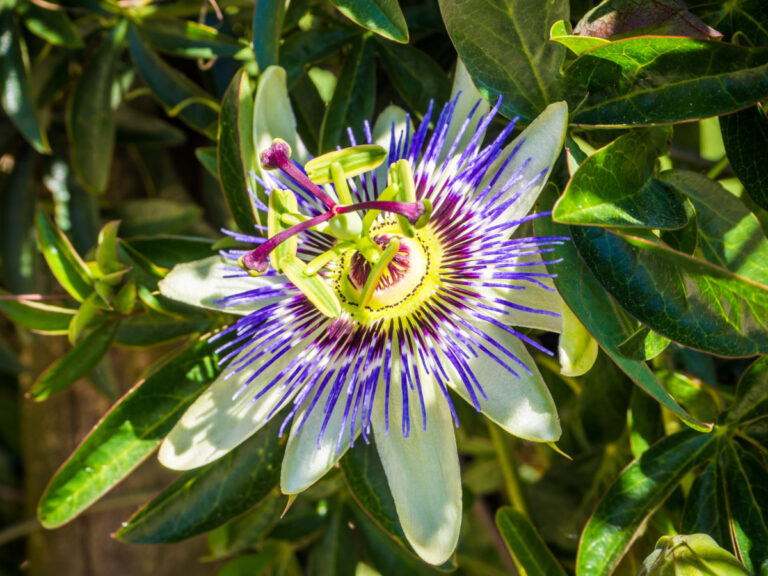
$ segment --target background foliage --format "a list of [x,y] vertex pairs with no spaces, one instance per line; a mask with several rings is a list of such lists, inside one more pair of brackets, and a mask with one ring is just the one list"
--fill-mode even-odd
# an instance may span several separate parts
[[[177,542],[207,533],[171,569],[228,576],[262,574],[508,574],[634,574],[661,535],[706,533],[756,575],[768,571],[768,239],[768,4],[763,0],[571,0],[387,0],[281,0],[83,1],[1,0],[0,5],[0,235],[2,243],[0,285],[0,487],[0,573],[46,573],[47,534],[75,542],[74,527],[108,507],[119,542],[144,544]],[[430,106],[447,102],[458,53],[481,93],[524,127],[550,102],[567,100],[571,123],[567,144],[539,208],[553,210],[553,218],[537,224],[536,233],[567,235],[573,240],[560,249],[556,283],[567,305],[601,346],[597,364],[582,378],[563,377],[550,358],[539,358],[561,414],[565,459],[548,448],[504,436],[466,409],[458,431],[466,512],[457,556],[439,569],[424,566],[407,547],[378,460],[364,444],[347,453],[339,468],[298,500],[280,521],[286,500],[276,492],[283,446],[272,429],[255,436],[223,459],[175,479],[142,465],[143,488],[98,501],[147,459],[187,406],[218,373],[214,349],[198,337],[228,322],[224,315],[191,309],[159,297],[156,284],[174,264],[207,256],[220,246],[219,227],[250,229],[255,217],[246,198],[262,134],[274,133],[283,81],[295,113],[298,133],[312,155],[348,144],[346,126],[360,136],[363,123],[394,102],[419,119]],[[83,412],[90,427],[109,402],[115,404],[65,463],[42,494],[45,482],[69,451],[75,422],[58,416]],[[115,560],[96,555],[100,574]]]

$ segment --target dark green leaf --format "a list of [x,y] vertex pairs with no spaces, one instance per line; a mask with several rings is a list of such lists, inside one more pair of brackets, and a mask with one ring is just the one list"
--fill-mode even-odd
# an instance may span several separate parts
[[698,233],[697,217],[696,212],[690,200],[686,199],[683,204],[688,223],[681,228],[674,230],[662,230],[660,234],[660,239],[673,249],[691,255],[697,250],[699,240]]
[[282,0],[259,0],[256,4],[253,17],[253,47],[257,63],[261,71],[270,66],[278,64],[278,54],[285,13],[286,3]]
[[768,357],[760,357],[748,367],[739,381],[736,398],[726,417],[726,422],[731,423],[743,422],[768,416]]
[[560,68],[565,56],[565,47],[549,41],[550,29],[555,22],[569,19],[569,9],[567,0],[552,0],[543,4],[538,0],[464,0],[460,2],[449,0],[440,0],[440,7],[449,35],[480,92],[490,101],[495,101],[499,95],[503,96],[502,112],[508,117],[520,116],[523,123],[529,123],[551,102],[556,99]]
[[320,125],[325,114],[325,104],[309,75],[305,73],[301,75],[294,85],[290,94],[293,109],[296,115],[297,131],[301,139],[311,154],[318,155],[319,151]]
[[738,198],[734,196],[719,184],[698,173],[678,170],[664,172],[661,176],[662,180],[687,196],[693,205],[697,215],[698,244],[705,258],[709,261],[764,286],[768,286],[768,242],[759,221]]
[[654,177],[656,159],[668,148],[671,130],[654,129],[634,131],[619,138],[586,159],[579,167],[553,209],[553,219],[568,224],[676,229],[685,225],[687,218],[681,199],[670,187]]
[[320,542],[314,548],[309,561],[308,576],[322,576],[326,575],[343,576],[355,576],[357,557],[355,553],[355,542],[352,533],[349,528],[344,506],[338,504],[332,515]]
[[250,173],[259,170],[253,140],[254,95],[246,69],[241,69],[234,77],[224,96],[221,109],[217,155],[218,177],[231,214],[241,231],[245,233],[252,233],[257,220],[253,203],[249,191]]
[[12,294],[0,289],[0,310],[12,321],[31,330],[46,334],[55,335],[67,334],[69,324],[73,317],[75,310],[34,301],[14,299]]
[[723,470],[718,457],[710,462],[702,473],[695,479],[687,498],[682,523],[682,532],[686,534],[705,533],[709,535],[720,545],[731,548],[731,541],[729,525],[729,514],[726,500]]
[[47,9],[33,2],[21,2],[17,9],[18,13],[22,16],[25,25],[30,31],[50,44],[74,48],[82,47],[83,43],[77,31],[65,11],[57,9]]
[[[620,310],[613,299],[611,299],[580,258],[572,243],[567,243],[555,249],[555,257],[564,259],[550,270],[558,276],[553,280],[565,302],[612,359],[634,382],[655,399],[690,424],[705,429],[710,426],[697,421],[685,412],[664,389],[645,363],[623,358],[616,349],[634,331],[622,317]],[[550,218],[540,218],[536,223],[535,227],[537,234],[548,236],[567,236],[570,232],[568,227],[554,223]],[[542,209],[552,205],[553,196],[543,198]]]
[[117,532],[116,537],[123,542],[145,543],[177,542],[208,531],[221,525],[255,505],[278,485],[285,441],[279,438],[280,419],[275,418],[261,430],[222,458],[201,468],[187,472],[159,495],[141,509]]
[[[576,124],[615,125],[678,122],[725,114],[755,103],[768,95],[768,49],[751,49],[719,42],[659,36],[630,38],[600,46],[584,54],[565,70],[568,99],[575,110],[570,120]],[[696,106],[690,105],[695,98]]]
[[132,238],[129,243],[146,258],[158,266],[171,269],[176,264],[204,258],[213,255],[214,241],[206,238],[179,236],[162,236]]
[[43,525],[50,528],[67,523],[91,505],[119,482],[151,454],[179,418],[205,387],[220,374],[215,348],[225,343],[220,341],[215,344],[200,341],[171,360],[145,379],[136,384],[123,398],[95,427],[52,479],[39,504],[38,517]]
[[372,31],[388,39],[406,44],[409,39],[407,24],[397,0],[331,0],[338,10],[347,17],[359,25]]
[[410,46],[382,40],[377,40],[379,54],[390,79],[395,88],[409,107],[415,111],[417,115],[422,116],[426,113],[432,100],[437,110],[450,98],[451,86],[445,73],[438,63],[425,53]]
[[161,234],[172,234],[182,232],[201,215],[201,209],[192,203],[167,200],[159,198],[124,201],[112,207],[109,211],[109,217],[121,220],[121,232],[124,237]]
[[502,507],[496,511],[496,524],[520,572],[529,576],[565,576],[565,572],[534,527],[528,519],[520,512],[510,507]]
[[115,114],[116,136],[117,142],[123,144],[133,144],[161,146],[176,146],[183,143],[186,139],[184,132],[161,119],[155,115],[149,115],[123,105]]
[[281,495],[274,494],[266,497],[251,510],[208,534],[208,543],[211,557],[218,558],[231,555],[253,547],[275,526],[286,506],[286,498]]
[[212,139],[216,138],[218,115],[217,104],[208,93],[175,69],[164,62],[146,46],[137,30],[132,25],[129,34],[131,56],[139,73],[153,94],[162,105],[192,128],[204,134]]
[[[259,576],[266,573],[281,576],[293,576],[291,560],[295,563],[295,558],[292,553],[290,544],[283,542],[269,542],[264,545],[259,553],[244,555],[228,562],[217,572],[217,576]],[[266,572],[269,568],[274,568],[276,572]]]
[[359,35],[359,30],[347,28],[331,28],[329,29],[312,29],[305,32],[299,31],[287,37],[280,47],[279,58],[280,66],[284,68],[287,75],[287,84],[290,89],[294,83],[303,72],[307,65],[323,59],[332,54]]
[[768,471],[764,463],[750,453],[742,450],[732,443],[727,443],[725,449],[724,473],[730,519],[737,556],[751,573],[756,574],[768,559],[768,485],[765,481]]
[[624,432],[626,421],[626,415],[633,387],[618,367],[604,355],[598,355],[594,365],[581,379],[581,392],[578,410],[579,415],[586,440],[594,445],[617,441]]
[[87,266],[74,249],[68,239],[49,219],[43,212],[38,211],[36,221],[37,237],[40,248],[51,271],[58,282],[72,297],[81,302],[93,291],[93,279]]
[[630,436],[630,444],[632,455],[636,458],[640,456],[664,435],[661,409],[658,403],[649,395],[635,387],[630,400],[628,420]]
[[12,6],[0,8],[0,79],[0,99],[4,111],[31,145],[40,153],[46,153],[50,151],[46,134],[40,122],[34,103],[30,83],[29,65],[26,45],[14,19]]
[[7,180],[1,182],[4,186],[0,195],[0,237],[2,249],[2,275],[5,284],[13,293],[27,293],[36,291],[35,280],[39,259],[35,238],[35,212],[36,194],[32,187],[36,155],[32,148],[27,147],[17,156],[13,172]]
[[763,153],[768,147],[768,118],[761,107],[756,106],[720,118],[720,125],[724,143],[729,161],[745,188],[751,199],[763,209],[768,210],[768,164]]
[[322,153],[335,150],[337,146],[348,144],[346,129],[351,128],[358,138],[358,142],[364,141],[363,122],[373,117],[376,94],[376,75],[373,42],[361,38],[354,43],[343,67],[331,100],[325,111],[320,131],[319,150]]
[[63,356],[56,361],[37,379],[29,393],[30,398],[39,401],[44,400],[52,395],[69,387],[79,379],[87,375],[94,366],[99,362],[106,352],[114,339],[118,326],[118,322],[108,322],[94,329]]
[[86,64],[80,77],[67,103],[66,124],[70,146],[72,165],[85,188],[92,192],[104,192],[108,183],[115,139],[115,124],[111,103],[113,79],[127,29],[127,22],[123,21],[105,35],[98,49]]
[[217,153],[217,148],[213,147],[203,147],[195,149],[195,155],[209,174],[215,178],[218,178]]
[[653,359],[666,349],[670,345],[670,340],[654,332],[645,326],[641,326],[623,342],[617,346],[617,351],[623,356],[632,360],[645,361]]
[[626,310],[656,332],[685,346],[724,356],[747,356],[768,351],[768,289],[718,266],[669,249],[650,240],[610,232],[594,227],[571,227],[572,239],[583,259],[601,283]]
[[189,336],[206,330],[210,326],[210,321],[206,319],[181,320],[167,316],[137,315],[122,320],[115,341],[118,344],[137,347],[147,347]]
[[654,510],[664,502],[685,475],[709,457],[715,449],[715,435],[703,435],[689,430],[664,438],[626,468],[604,496],[582,533],[577,560],[576,571],[578,575],[598,576],[611,574],[619,561],[633,541],[639,530]]
[[26,369],[13,350],[8,344],[4,338],[0,334],[0,373],[15,375],[19,374]]
[[179,57],[208,59],[218,57],[232,56],[244,47],[232,39],[214,28],[191,21],[168,18],[153,18],[142,21],[139,25],[142,36],[154,49]]
[[745,37],[751,45],[768,45],[768,5],[762,0],[736,0],[728,2],[712,2],[708,0],[689,0],[688,4],[693,10],[697,4],[702,6],[697,12],[708,24],[718,29],[733,41]]

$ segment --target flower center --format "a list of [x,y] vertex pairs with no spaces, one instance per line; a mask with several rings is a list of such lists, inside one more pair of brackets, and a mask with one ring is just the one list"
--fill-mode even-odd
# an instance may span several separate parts
[[[379,277],[374,291],[378,291],[390,288],[396,284],[406,276],[410,266],[409,256],[410,252],[408,244],[401,235],[398,235],[400,246]],[[349,278],[353,285],[359,290],[363,289],[371,273],[372,267],[370,263],[358,250],[352,257],[350,265]],[[372,240],[383,248],[387,247],[393,236],[388,234],[378,234]]]

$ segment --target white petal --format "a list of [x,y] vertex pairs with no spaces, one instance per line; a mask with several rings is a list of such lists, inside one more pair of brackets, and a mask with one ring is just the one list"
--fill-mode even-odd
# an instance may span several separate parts
[[552,168],[560,153],[565,139],[568,117],[568,111],[566,102],[550,104],[512,143],[507,146],[491,167],[478,190],[484,190],[508,157],[523,139],[523,143],[498,180],[488,197],[492,197],[506,182],[514,174],[530,159],[521,173],[522,177],[519,185],[512,186],[501,199],[500,203],[518,193],[524,185],[532,180],[545,169],[547,171],[505,211],[501,219],[507,221],[518,219],[528,214],[546,183]]
[[[256,401],[252,401],[296,356],[306,351],[299,341],[292,348],[272,364],[236,398],[243,385],[254,372],[274,358],[271,353],[265,354],[246,369],[232,374],[227,369],[201,395],[187,410],[162,443],[159,453],[159,460],[166,467],[177,470],[187,470],[202,466],[218,459],[247,439],[265,424],[265,419],[286,393],[279,382]],[[247,352],[243,352],[233,360],[232,366]]]
[[574,377],[585,374],[593,365],[597,357],[598,345],[596,341],[567,306],[563,306],[563,330],[560,337],[558,349],[562,375]]
[[[479,101],[480,103],[471,120],[465,129],[455,151],[462,152],[473,136],[482,116],[488,113],[491,105],[484,99],[475,86],[460,56],[457,60],[451,96],[451,101],[458,96],[458,100],[447,134],[444,147],[439,160],[438,165],[444,160],[458,133],[463,123],[467,118],[472,109]],[[482,142],[482,136],[479,141]]]
[[199,260],[176,265],[159,284],[160,291],[163,296],[195,306],[244,315],[275,301],[274,299],[223,307],[215,303],[223,298],[262,287],[269,286],[275,287],[288,283],[284,276],[272,275],[225,278],[224,276],[234,274],[230,268],[234,265],[227,262],[217,255]]
[[[441,565],[453,554],[458,540],[462,510],[460,472],[452,416],[445,400],[434,382],[429,378],[421,380],[427,416],[426,432],[422,427],[421,418],[412,418],[409,438],[403,438],[401,427],[403,411],[399,377],[394,360],[389,405],[390,426],[388,434],[385,429],[384,403],[385,385],[380,381],[372,417],[376,446],[383,465],[401,525],[409,542],[422,559],[434,565]],[[418,412],[419,401],[417,392],[410,390],[410,413]]]
[[[481,350],[477,350],[478,355],[467,360],[468,364],[486,395],[485,399],[475,390],[483,414],[513,435],[530,440],[542,442],[556,441],[562,435],[554,401],[532,357],[518,338],[496,326],[483,322],[477,327],[527,366],[531,374],[496,347],[484,340],[480,342],[495,356],[501,359],[520,376],[515,376],[496,360]],[[472,403],[471,397],[462,378],[447,358],[443,357],[443,365],[450,377],[449,385],[467,402]]]
[[[331,380],[307,418],[303,425],[299,428],[307,409],[309,402],[314,396],[312,393],[294,418],[281,470],[281,491],[286,494],[294,494],[304,491],[321,478],[331,469],[350,446],[349,421],[344,422],[344,415],[347,398],[346,383],[337,400],[330,419],[318,444],[318,437],[326,414],[325,409],[326,403],[331,391]],[[359,415],[356,421],[355,438],[361,433]],[[344,429],[337,449],[337,444],[342,425]]]
[[[512,302],[518,305],[561,315],[563,306],[562,298],[557,291],[549,291],[536,285],[528,284],[523,291],[510,288],[484,287],[479,289],[485,302],[489,303],[497,298]],[[493,313],[494,317],[510,326],[531,328],[558,333],[562,332],[563,326],[562,317],[549,314],[541,314],[512,308],[497,304],[497,306],[504,309],[507,313]],[[551,285],[545,279],[541,279],[544,284]]]
[[296,126],[296,120],[291,106],[286,83],[286,73],[284,69],[278,66],[270,66],[264,70],[260,76],[254,103],[254,117],[253,130],[254,144],[260,167],[260,153],[271,145],[273,139],[280,138],[287,142],[291,148],[293,158],[303,164],[306,160],[307,154],[306,148],[297,135]]

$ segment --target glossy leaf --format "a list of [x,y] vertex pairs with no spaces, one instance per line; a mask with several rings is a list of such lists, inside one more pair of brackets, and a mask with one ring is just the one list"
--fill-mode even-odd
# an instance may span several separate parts
[[214,28],[191,21],[168,18],[152,18],[144,21],[139,24],[142,36],[154,49],[176,56],[191,58],[209,58],[233,56],[244,47],[234,40]]
[[768,211],[768,165],[761,151],[768,149],[768,119],[763,108],[756,106],[720,118],[720,125],[725,146],[730,163],[752,200],[762,208]]
[[253,17],[253,48],[258,66],[262,71],[271,66],[278,64],[278,55],[286,7],[286,3],[282,0],[260,0],[255,7]]
[[83,43],[76,28],[65,11],[58,9],[48,9],[32,2],[23,2],[16,8],[24,21],[25,26],[34,34],[53,45],[75,48],[82,47]]
[[153,452],[178,419],[206,386],[221,373],[214,350],[221,342],[215,345],[200,341],[166,363],[145,379],[136,384],[123,398],[95,427],[60,469],[51,481],[38,505],[38,517],[43,525],[50,528],[69,522],[96,501],[131,472]]
[[377,51],[392,83],[395,88],[409,107],[415,111],[417,115],[423,116],[428,109],[430,101],[433,100],[438,110],[450,97],[451,87],[446,75],[437,62],[424,52],[408,46],[382,40],[377,40]]
[[739,448],[734,444],[730,443],[725,446],[725,461],[724,465],[725,481],[732,531],[737,557],[742,561],[749,572],[757,574],[768,559],[768,487],[765,480],[768,471],[763,460]]
[[597,576],[610,574],[626,551],[647,519],[667,498],[684,476],[710,456],[716,444],[714,435],[704,435],[691,431],[686,431],[664,438],[626,468],[604,496],[583,531],[580,542],[576,568],[577,575]]
[[630,359],[641,361],[647,361],[653,359],[664,351],[670,345],[670,340],[654,332],[647,327],[641,326],[623,342],[617,346],[617,351],[623,356]]
[[347,17],[359,25],[370,30],[383,37],[401,43],[407,43],[409,39],[407,24],[397,0],[331,0],[338,10]]
[[626,310],[656,332],[685,346],[724,356],[745,356],[768,352],[768,289],[718,266],[669,249],[650,240],[613,233],[592,227],[572,227],[572,239],[581,256],[600,282]]
[[671,135],[670,130],[651,129],[636,131],[626,134],[587,158],[574,175],[554,208],[553,219],[566,224],[677,229],[685,225],[687,219],[681,198],[668,186],[654,177],[654,165],[658,156],[664,153]]
[[510,507],[502,507],[496,511],[496,524],[520,572],[529,576],[565,576],[565,572],[534,527],[529,520],[521,512]]
[[440,0],[440,7],[447,30],[460,56],[481,93],[490,101],[495,102],[499,95],[503,96],[502,112],[508,117],[520,116],[523,123],[528,124],[556,97],[560,66],[565,56],[565,47],[549,41],[550,29],[555,22],[569,19],[569,8],[566,0],[554,0],[543,4],[538,0],[505,0],[498,2],[487,0]]
[[[617,347],[633,332],[623,318],[619,309],[614,300],[607,298],[605,291],[583,262],[572,243],[567,243],[556,248],[555,256],[563,259],[551,270],[557,274],[554,282],[565,302],[617,365],[641,388],[659,402],[691,425],[707,429],[712,426],[698,421],[685,412],[666,391],[645,363],[624,358],[618,353]],[[555,223],[549,219],[542,218],[536,222],[535,229],[538,235],[569,236],[569,228]],[[542,207],[552,206],[553,199],[551,195],[543,198]]]
[[115,139],[115,125],[111,100],[113,79],[127,29],[127,24],[124,20],[104,36],[99,48],[85,65],[83,72],[67,103],[66,120],[67,134],[69,139],[72,164],[79,179],[87,190],[99,193],[106,189],[109,178]]
[[223,98],[220,118],[217,157],[218,177],[231,214],[241,231],[252,234],[256,221],[255,210],[249,191],[250,173],[259,170],[253,139],[254,104],[252,88],[246,70],[242,68],[233,79]]
[[31,330],[45,334],[54,335],[60,335],[67,334],[68,327],[76,310],[30,300],[15,299],[12,294],[0,289],[0,311],[13,322]]
[[261,431],[217,461],[198,469],[187,472],[141,509],[117,532],[116,537],[123,542],[145,543],[177,542],[208,531],[221,525],[255,505],[274,489],[279,480],[280,466],[284,450],[284,441],[279,438],[280,419],[275,419]]
[[[645,124],[684,121],[725,114],[755,103],[768,94],[768,48],[749,48],[718,42],[660,36],[628,38],[595,48],[584,54],[565,70],[565,79],[569,101],[575,109],[571,120],[576,124],[607,125]],[[695,98],[696,106],[688,104]]]
[[155,97],[167,110],[176,113],[180,119],[192,128],[204,134],[212,139],[216,137],[218,114],[216,103],[208,93],[188,78],[164,62],[147,47],[136,28],[132,25],[129,30],[130,52],[137,70]]
[[721,185],[698,173],[673,169],[662,174],[661,179],[688,197],[695,209],[697,217],[698,244],[704,257],[709,261],[768,288],[768,240],[757,218],[747,208],[740,199],[734,196]]
[[733,423],[743,422],[768,416],[768,357],[763,356],[759,358],[749,366],[740,379],[737,390],[737,394],[733,404],[726,416],[726,423]]
[[41,210],[37,215],[36,224],[38,242],[49,268],[58,282],[72,297],[81,302],[93,291],[93,279],[87,266],[74,249],[67,237],[56,227]]
[[95,328],[81,340],[68,352],[52,364],[36,381],[29,392],[29,396],[36,401],[42,401],[54,394],[67,388],[86,375],[94,368],[108,350],[114,339],[118,326],[118,322],[109,322]]
[[325,112],[320,129],[319,149],[321,153],[333,151],[336,147],[349,145],[346,129],[351,128],[357,137],[357,142],[364,142],[363,123],[373,116],[376,93],[376,75],[373,42],[361,39],[354,44],[344,64],[331,100]]
[[15,22],[11,6],[0,8],[0,100],[4,111],[31,145],[40,153],[50,152],[47,136],[36,111],[30,84],[30,75],[27,51],[22,34]]

